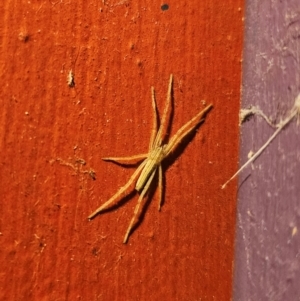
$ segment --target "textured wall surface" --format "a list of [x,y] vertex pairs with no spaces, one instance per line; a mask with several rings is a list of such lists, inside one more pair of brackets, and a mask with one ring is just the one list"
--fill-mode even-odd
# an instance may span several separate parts
[[[268,147],[261,156],[242,173],[239,179],[237,230],[237,237],[235,263],[234,300],[271,300],[275,301],[286,300],[300,300],[300,290],[299,286],[300,272],[300,240],[299,236],[300,218],[300,129],[295,119],[289,124],[284,129]],[[288,116],[300,89],[300,20],[299,1],[294,0],[284,1],[248,1],[245,14],[246,18],[245,29],[245,43],[243,63],[243,88],[242,107],[247,108],[251,105],[257,106],[269,117],[272,122],[277,123]],[[246,162],[249,151],[255,151],[267,141],[274,131],[261,117],[255,116],[241,125],[241,163]]]
[[[0,300],[229,300],[232,293],[233,262],[236,207],[236,182],[223,191],[219,187],[237,167],[239,146],[238,116],[240,101],[243,5],[241,0],[221,1],[169,1],[163,6],[161,1],[132,1],[108,0],[75,1],[71,0],[23,1],[6,0],[0,2],[1,27],[0,88],[0,166]],[[129,156],[147,151],[152,125],[152,116],[150,87],[155,86],[159,112],[163,111],[170,73],[174,74],[172,127],[169,136],[204,107],[204,101],[214,105],[205,122],[194,135],[190,135],[164,165],[164,202],[161,212],[157,211],[158,194],[154,184],[150,196],[150,201],[145,204],[141,220],[125,246],[122,241],[137,201],[137,195],[133,194],[118,206],[89,222],[87,217],[127,182],[134,169],[116,165],[100,160],[106,156]],[[72,73],[75,83],[72,87]]]

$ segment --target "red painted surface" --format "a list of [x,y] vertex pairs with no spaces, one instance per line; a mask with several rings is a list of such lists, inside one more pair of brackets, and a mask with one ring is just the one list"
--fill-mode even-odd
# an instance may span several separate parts
[[[0,184],[0,241],[0,300],[229,300],[231,296],[236,199],[236,185],[222,191],[219,186],[237,169],[238,147],[238,116],[240,92],[243,2],[234,0],[221,5],[219,1],[200,3],[196,1],[170,1],[168,10],[161,11],[162,1],[92,1],[79,3],[74,1],[1,2],[0,9],[3,20],[1,31],[0,149],[1,153]],[[214,105],[205,122],[165,165],[165,192],[162,212],[157,211],[158,193],[153,189],[152,197],[142,221],[132,234],[127,245],[121,243],[132,215],[137,199],[136,194],[121,206],[88,222],[87,216],[125,184],[133,171],[101,160],[105,156],[124,156],[147,152],[152,124],[150,85],[155,86],[159,110],[163,110],[170,72],[174,74],[174,111],[170,135],[203,108],[202,100]],[[70,69],[74,73],[75,87],[68,86],[67,79]],[[96,181],[89,173],[95,171]]]

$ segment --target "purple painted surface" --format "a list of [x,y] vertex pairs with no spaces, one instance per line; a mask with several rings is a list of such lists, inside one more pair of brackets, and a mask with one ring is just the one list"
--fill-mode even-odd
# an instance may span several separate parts
[[[234,284],[234,301],[259,300],[300,300],[300,128],[295,119],[283,130],[259,158],[240,174],[239,179],[238,208]],[[243,95],[241,107],[246,109],[251,105],[257,106],[273,121],[277,123],[282,119],[286,117],[300,91],[300,0],[273,1],[269,0],[251,0],[246,2],[245,39],[243,69]],[[261,117],[255,116],[241,125],[241,143],[240,164],[246,162],[249,151],[256,151],[264,144],[274,131]]]

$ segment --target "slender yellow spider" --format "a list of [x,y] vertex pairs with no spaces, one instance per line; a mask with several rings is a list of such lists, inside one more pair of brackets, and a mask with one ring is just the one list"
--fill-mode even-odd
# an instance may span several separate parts
[[161,162],[168,157],[186,136],[190,133],[203,121],[206,114],[212,107],[211,103],[205,108],[178,130],[176,134],[171,138],[167,144],[163,144],[163,136],[166,131],[168,123],[166,122],[171,102],[171,97],[173,76],[171,73],[168,88],[166,104],[164,110],[159,129],[157,131],[158,122],[157,107],[155,97],[154,87],[151,87],[153,116],[153,127],[150,140],[148,153],[127,157],[112,157],[102,158],[106,161],[112,161],[117,163],[126,164],[139,161],[143,159],[144,160],[136,170],[125,185],[120,188],[118,192],[91,214],[88,218],[90,219],[94,218],[97,214],[104,210],[109,206],[123,194],[139,176],[135,188],[140,194],[137,204],[134,209],[134,213],[124,238],[123,243],[126,243],[135,221],[141,204],[144,197],[148,191],[151,183],[158,169],[159,204],[158,209],[159,211],[161,207],[162,197],[162,169]]

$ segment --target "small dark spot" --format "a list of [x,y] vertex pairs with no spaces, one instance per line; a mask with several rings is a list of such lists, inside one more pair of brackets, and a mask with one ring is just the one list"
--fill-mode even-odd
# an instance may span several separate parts
[[169,5],[168,4],[164,4],[161,6],[161,10],[164,11],[165,11],[169,9]]
[[99,252],[99,249],[95,247],[92,249],[92,254],[95,256],[97,256]]
[[53,204],[58,208],[56,209],[61,209],[61,205],[56,203],[57,204]]
[[96,173],[92,170],[90,170],[89,173],[90,177],[94,180],[96,180]]
[[138,67],[142,67],[142,62],[139,58],[138,60],[137,58],[136,63]]
[[29,35],[26,31],[24,32],[20,32],[18,36],[19,40],[25,43],[29,40]]

